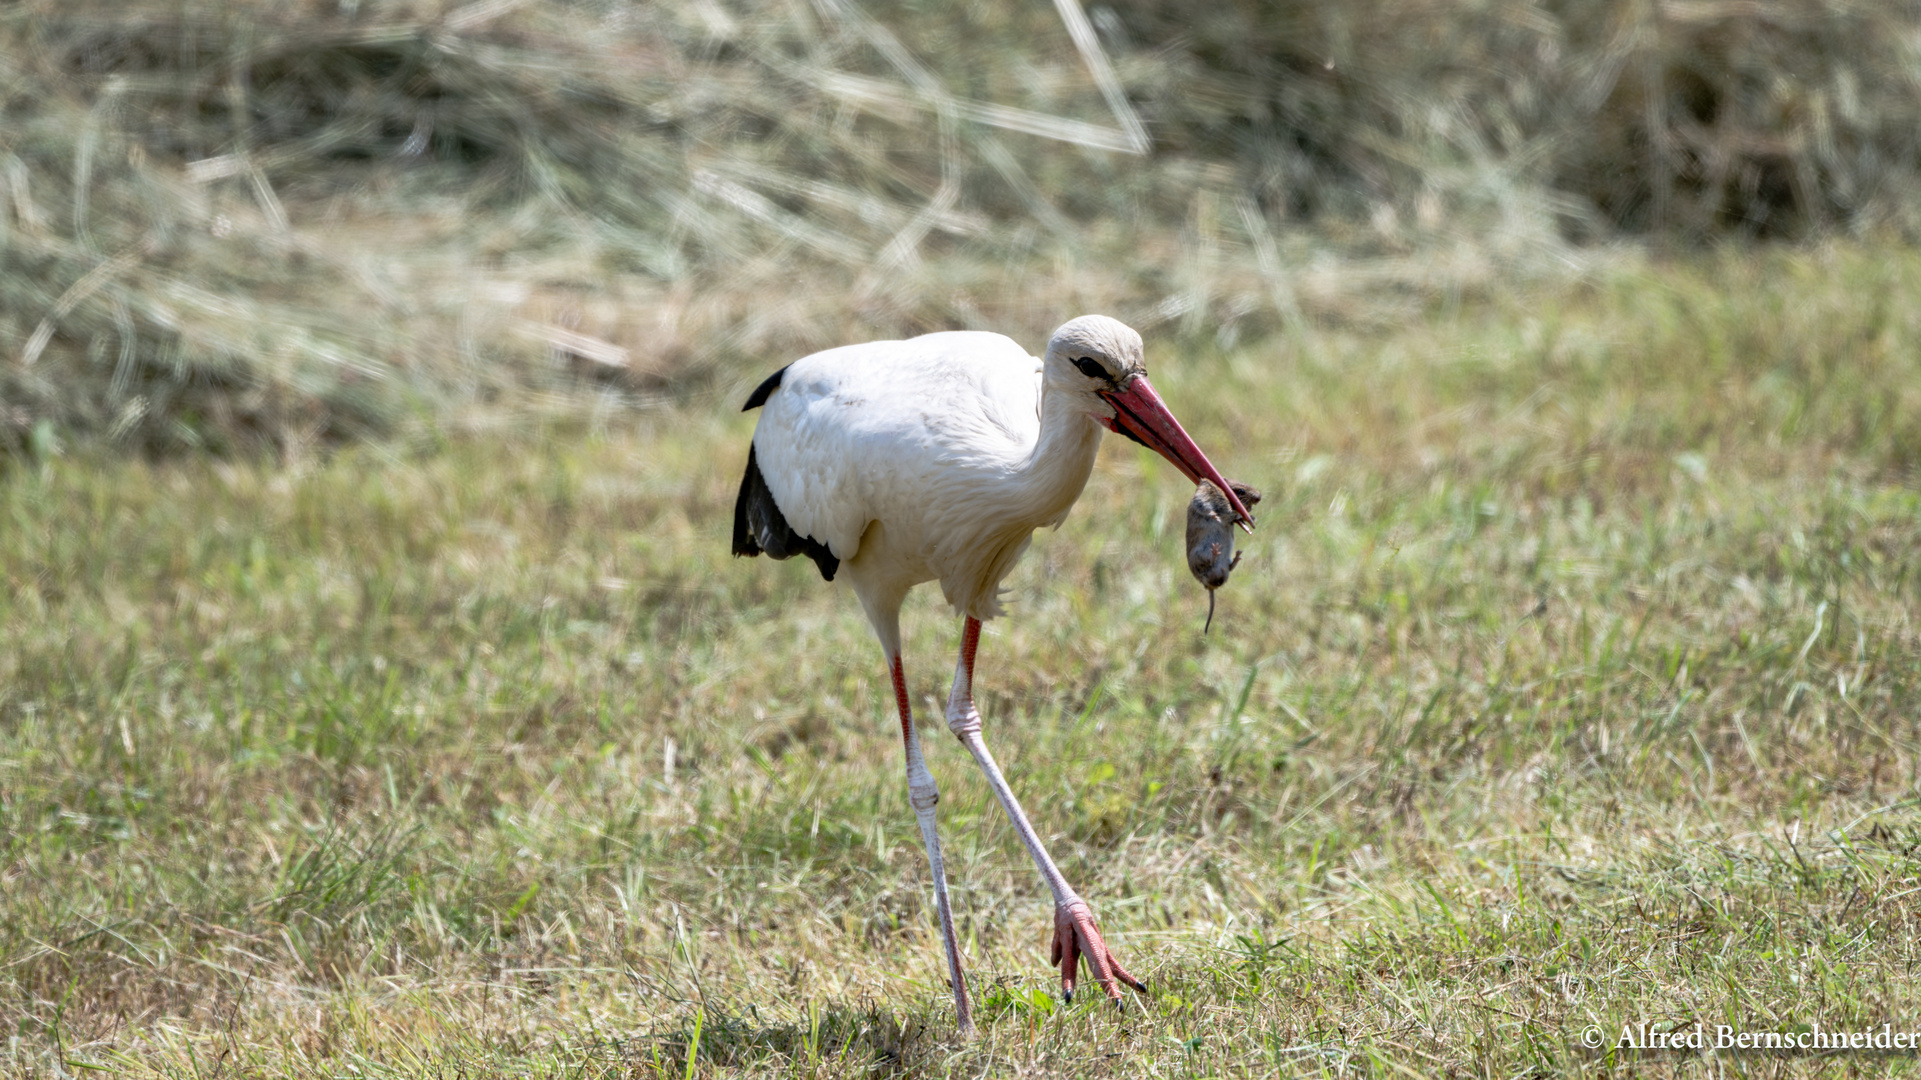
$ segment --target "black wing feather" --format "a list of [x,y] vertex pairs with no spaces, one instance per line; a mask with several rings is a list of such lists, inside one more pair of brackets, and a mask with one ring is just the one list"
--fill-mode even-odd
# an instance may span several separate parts
[[750,394],[741,411],[750,411],[763,405],[768,398],[782,383],[787,367],[783,367],[766,379]]
[[[799,534],[788,525],[758,467],[755,450],[750,442],[749,458],[736,501],[731,552],[736,556],[755,556],[763,553],[779,561],[798,555],[805,555],[814,561],[825,580],[833,581],[840,562],[825,544]],[[756,390],[755,406],[765,399],[765,395]]]

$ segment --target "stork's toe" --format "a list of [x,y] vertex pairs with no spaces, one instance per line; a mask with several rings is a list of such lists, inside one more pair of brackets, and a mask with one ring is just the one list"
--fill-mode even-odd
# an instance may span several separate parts
[[1071,1003],[1076,985],[1080,961],[1084,959],[1091,974],[1104,993],[1117,1004],[1123,1001],[1117,982],[1142,993],[1147,991],[1146,985],[1126,970],[1105,944],[1088,904],[1078,898],[1056,907],[1055,930],[1049,961],[1060,970],[1064,998]]

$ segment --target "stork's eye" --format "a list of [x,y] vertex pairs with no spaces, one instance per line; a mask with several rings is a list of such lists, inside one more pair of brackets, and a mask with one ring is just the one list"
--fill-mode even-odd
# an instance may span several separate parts
[[1111,377],[1101,364],[1089,357],[1081,357],[1073,361],[1076,367],[1085,375],[1089,377],[1108,381],[1112,381]]

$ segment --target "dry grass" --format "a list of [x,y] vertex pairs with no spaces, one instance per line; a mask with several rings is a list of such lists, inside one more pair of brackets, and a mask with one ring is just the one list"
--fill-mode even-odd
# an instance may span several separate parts
[[[1130,1012],[1054,1002],[1041,951],[1047,898],[984,787],[936,724],[927,735],[984,1037],[956,1042],[878,654],[854,606],[800,565],[728,559],[726,518],[750,417],[702,407],[551,426],[523,441],[354,449],[284,467],[197,459],[161,464],[68,456],[0,479],[0,1058],[17,1074],[341,1076],[1518,1074],[1694,1071],[1694,1056],[1599,1057],[1576,1045],[1586,1024],[1916,1025],[1918,878],[1921,375],[1913,254],[1842,249],[1656,266],[1446,310],[1387,334],[1324,330],[1310,343],[1182,352],[1164,336],[1149,346],[1157,383],[1228,472],[1268,490],[1261,528],[1203,640],[1201,593],[1183,573],[1178,478],[1116,441],[1074,519],[1040,541],[1014,579],[1014,616],[990,625],[980,682],[992,740],[1060,858],[1153,993]],[[917,702],[943,693],[954,621],[925,595],[909,606],[908,675]],[[1906,1072],[1908,1057],[1742,1055],[1718,1064],[1765,1074]]]
[[1204,20],[1147,0],[1093,7],[1081,50],[1049,5],[673,0],[664,4],[393,0],[197,4],[22,0],[0,11],[0,454],[45,456],[64,444],[291,454],[369,435],[434,437],[615,405],[689,400],[768,358],[835,342],[955,326],[1044,333],[1064,311],[1102,310],[1196,343],[1404,320],[1436,302],[1575,276],[1615,258],[1618,238],[1913,237],[1921,198],[1912,12],[1895,4],[1487,4],[1432,0],[1214,5]]

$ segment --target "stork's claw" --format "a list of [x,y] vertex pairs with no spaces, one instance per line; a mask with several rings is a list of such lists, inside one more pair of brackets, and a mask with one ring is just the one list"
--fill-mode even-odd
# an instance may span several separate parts
[[1123,1001],[1116,980],[1144,994],[1147,986],[1124,969],[1105,944],[1088,905],[1078,898],[1057,906],[1050,962],[1060,969],[1064,999],[1072,1002],[1080,960],[1085,959],[1095,979],[1109,998],[1118,1004]]

